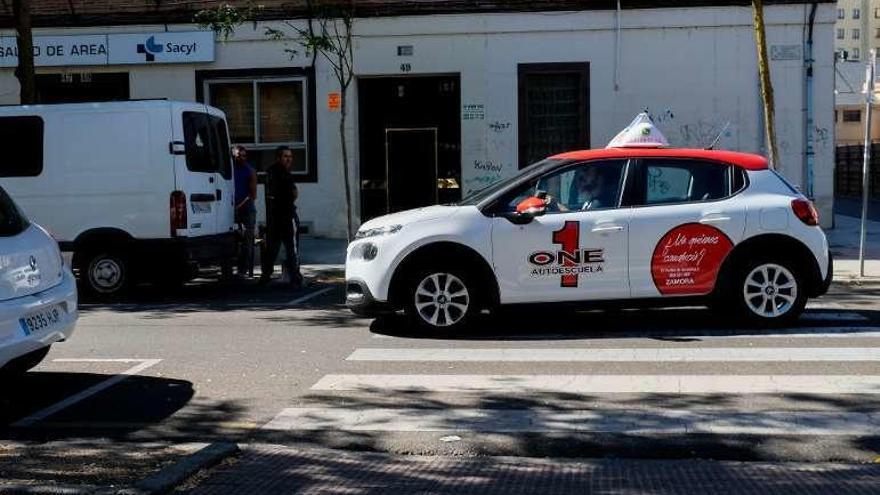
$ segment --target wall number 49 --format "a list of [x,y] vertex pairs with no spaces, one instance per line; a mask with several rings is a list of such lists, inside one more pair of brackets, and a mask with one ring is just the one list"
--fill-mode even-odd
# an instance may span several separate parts
[[411,72],[412,68],[410,63],[402,63],[401,65],[400,63],[400,68],[401,72]]

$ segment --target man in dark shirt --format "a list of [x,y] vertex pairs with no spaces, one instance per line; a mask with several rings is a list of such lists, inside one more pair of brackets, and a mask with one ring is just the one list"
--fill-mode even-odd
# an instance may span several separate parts
[[257,197],[257,179],[255,170],[247,160],[247,150],[242,146],[238,145],[233,148],[234,165],[235,205],[235,222],[243,227],[241,248],[239,253],[237,274],[240,278],[252,273],[254,237],[256,218],[255,202]]
[[293,154],[291,149],[287,147],[279,147],[276,151],[276,162],[268,169],[266,189],[267,247],[262,263],[262,272],[260,283],[264,284],[269,282],[274,269],[274,264],[283,243],[285,250],[285,266],[290,277],[290,283],[295,288],[299,288],[302,284],[302,277],[299,270],[297,247],[295,241],[295,225],[296,209],[295,202],[298,196],[297,187],[290,173],[293,162]]

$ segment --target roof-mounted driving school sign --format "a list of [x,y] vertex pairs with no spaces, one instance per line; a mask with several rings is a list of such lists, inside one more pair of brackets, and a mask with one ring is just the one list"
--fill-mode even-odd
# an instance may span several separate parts
[[[214,34],[209,31],[195,31],[191,32],[168,32],[133,34],[52,36],[34,36],[34,54],[36,66],[124,65],[133,64],[156,64],[210,62],[214,61]],[[0,37],[0,67],[17,67],[18,58],[16,37],[12,36]]]

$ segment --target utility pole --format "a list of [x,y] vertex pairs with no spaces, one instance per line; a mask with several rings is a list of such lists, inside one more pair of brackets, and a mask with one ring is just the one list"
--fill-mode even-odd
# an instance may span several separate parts
[[20,85],[20,104],[32,104],[36,102],[36,88],[33,49],[33,42],[31,16],[31,0],[12,0],[15,26],[17,33],[18,64],[15,73]]
[[763,12],[763,0],[752,0],[756,45],[757,49],[759,74],[761,85],[768,158],[771,169],[778,168],[778,153],[774,123],[775,115],[773,90],[767,53],[765,27]]
[[872,49],[868,53],[869,58],[866,69],[866,79],[865,83],[866,101],[866,119],[863,158],[862,183],[862,203],[860,233],[859,256],[860,276],[865,278],[865,262],[867,217],[870,181],[870,173],[872,125],[872,113],[876,73],[876,51]]

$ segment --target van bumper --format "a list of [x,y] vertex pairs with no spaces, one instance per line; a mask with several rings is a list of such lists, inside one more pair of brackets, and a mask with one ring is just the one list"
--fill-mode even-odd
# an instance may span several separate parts
[[237,253],[237,239],[235,234],[231,232],[222,234],[196,237],[178,237],[166,239],[155,239],[138,242],[143,257],[140,259],[153,259],[158,261],[167,260],[173,260],[180,263],[206,265],[213,264],[234,259]]

